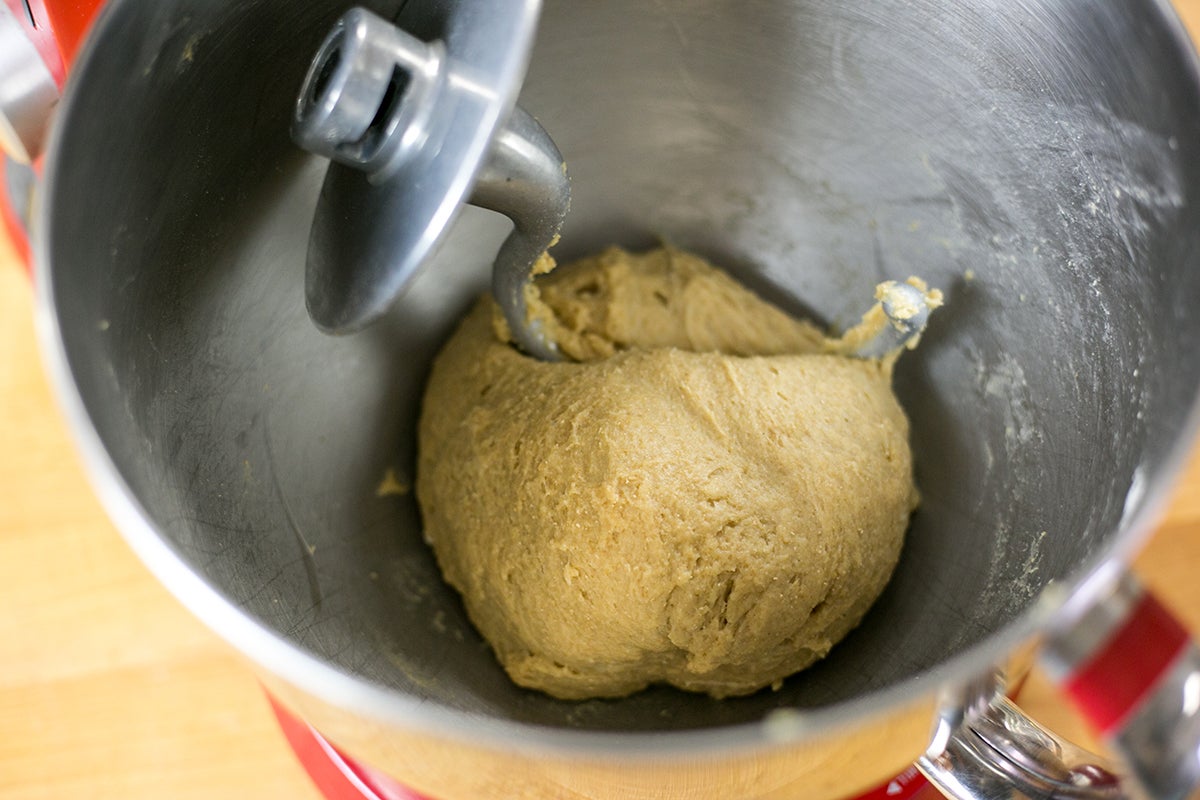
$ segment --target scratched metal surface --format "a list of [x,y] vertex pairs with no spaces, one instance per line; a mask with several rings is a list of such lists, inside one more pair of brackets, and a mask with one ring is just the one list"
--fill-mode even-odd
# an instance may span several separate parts
[[486,276],[505,224],[486,212],[464,212],[451,239],[386,322],[352,338],[330,339],[313,330],[303,310],[304,247],[324,168],[289,145],[287,115],[310,56],[340,6],[281,2],[217,4],[169,0],[146,14],[116,2],[100,32],[122,45],[88,51],[62,116],[47,190],[46,282],[79,403],[72,409],[102,493],[130,541],[191,607],[267,666],[314,682],[328,675],[283,661],[286,643],[347,675],[393,691],[416,724],[451,708],[503,721],[592,730],[685,730],[757,721],[773,708],[863,704],[889,688],[930,691],[920,676],[1014,623],[1051,579],[1072,577],[1126,536],[1177,444],[1200,377],[1200,360],[1183,357],[1200,334],[1194,299],[1200,295],[1200,87],[1177,34],[1151,3],[989,2],[655,2],[548,2],[522,102],[553,134],[571,169],[575,199],[559,255],[580,253],[614,241],[637,247],[663,237],[711,256],[783,306],[843,326],[862,308],[879,278],[920,274],[949,295],[919,351],[904,360],[896,384],[911,418],[923,501],[894,581],[865,622],[827,661],[773,693],[720,703],[661,689],[616,702],[563,704],[513,687],[434,570],[412,496],[376,496],[387,469],[411,483],[415,417],[428,360]]

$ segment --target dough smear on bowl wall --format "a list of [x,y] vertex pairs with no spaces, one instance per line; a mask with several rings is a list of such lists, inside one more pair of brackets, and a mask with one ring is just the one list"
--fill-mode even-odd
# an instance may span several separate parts
[[[890,389],[898,348],[879,358],[852,357],[845,351],[882,323],[879,304],[840,340],[768,304],[698,257],[668,247],[637,255],[614,248],[541,277],[530,298],[530,313],[571,360],[541,362],[515,350],[490,296],[479,299],[434,362],[420,418],[417,491],[428,539],[446,579],[462,594],[468,613],[515,682],[566,699],[624,696],[660,682],[718,697],[747,694],[772,685],[817,661],[860,622],[895,568],[910,514],[917,505],[906,416]],[[924,294],[935,307],[941,294]]]

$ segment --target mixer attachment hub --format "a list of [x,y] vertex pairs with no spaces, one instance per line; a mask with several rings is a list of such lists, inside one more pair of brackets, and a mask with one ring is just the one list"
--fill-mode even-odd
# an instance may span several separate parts
[[[528,321],[524,294],[535,261],[557,238],[569,206],[570,188],[563,158],[546,131],[531,116],[514,105],[532,42],[538,4],[520,0],[457,3],[443,22],[443,36],[427,43],[363,8],[352,9],[336,22],[315,55],[298,98],[292,128],[293,139],[306,150],[331,160],[313,219],[306,265],[306,305],[315,324],[326,333],[345,334],[362,329],[382,316],[409,284],[450,225],[463,201],[507,215],[515,227],[500,249],[493,267],[493,292],[519,348],[545,361],[558,358],[557,348]],[[411,3],[404,11],[427,29],[436,10]]]

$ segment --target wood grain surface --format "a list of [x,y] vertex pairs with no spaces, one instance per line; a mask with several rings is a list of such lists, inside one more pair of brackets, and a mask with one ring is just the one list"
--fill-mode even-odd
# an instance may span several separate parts
[[[121,540],[92,495],[48,387],[34,339],[31,287],[10,243],[0,233],[0,799],[9,800],[174,798],[281,798],[319,800],[282,738],[257,681],[240,658],[184,610],[148,573]],[[1198,450],[1176,489],[1175,498],[1135,569],[1200,636],[1200,454]],[[1038,675],[1034,677],[1021,702],[1034,717],[1069,735],[1087,741],[1080,722]],[[1200,0],[1182,0],[1176,4],[1193,34],[1200,31]]]

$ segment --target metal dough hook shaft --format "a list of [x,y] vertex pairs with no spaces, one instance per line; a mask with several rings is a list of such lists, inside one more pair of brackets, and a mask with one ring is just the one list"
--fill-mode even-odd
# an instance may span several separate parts
[[560,356],[556,345],[528,319],[525,289],[531,279],[531,270],[535,262],[555,242],[570,204],[570,186],[562,157],[544,129],[528,114],[517,106],[503,131],[493,140],[492,150],[470,198],[472,204],[504,214],[514,222],[514,229],[502,245],[493,266],[492,293],[504,314],[516,344],[528,354],[543,360],[558,360]]

